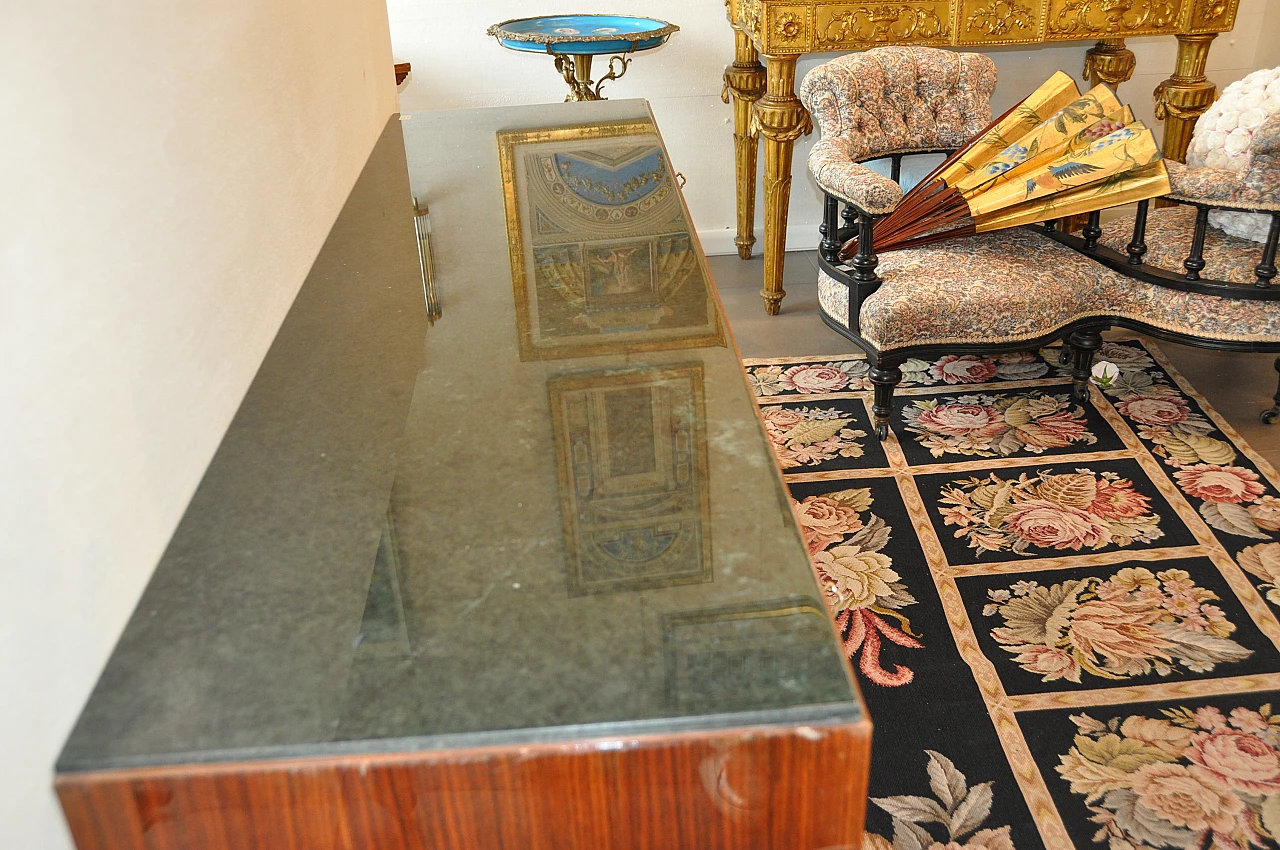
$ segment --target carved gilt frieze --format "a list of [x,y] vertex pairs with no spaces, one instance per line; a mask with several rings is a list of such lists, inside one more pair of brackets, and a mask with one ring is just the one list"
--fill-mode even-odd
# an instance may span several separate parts
[[882,44],[924,44],[947,43],[952,39],[950,8],[947,2],[920,2],[916,3],[885,3],[858,5],[818,6],[815,25],[815,39],[818,49],[825,50]]
[[1238,3],[1238,0],[1196,0],[1188,3],[1187,15],[1182,25],[1185,32],[1195,33],[1219,32],[1229,30],[1233,25]]
[[1044,0],[969,0],[962,4],[959,17],[960,43],[973,44],[1023,43],[1037,41],[1042,37],[1043,7]]
[[1104,35],[1116,37],[1149,33],[1172,32],[1176,30],[1179,11],[1178,0],[1153,0],[1149,3],[1138,0],[1050,0],[1047,21],[1047,29],[1049,38],[1074,39]]
[[738,0],[737,9],[737,17],[735,21],[744,31],[752,35],[759,44],[762,33],[761,23],[763,18],[765,4],[760,0]]
[[728,12],[736,27],[750,35],[758,50],[765,54],[791,55],[834,50],[858,50],[886,44],[979,45],[1123,38],[1144,35],[1225,32],[1233,27],[1239,0],[877,0],[861,3],[821,0],[726,0]]

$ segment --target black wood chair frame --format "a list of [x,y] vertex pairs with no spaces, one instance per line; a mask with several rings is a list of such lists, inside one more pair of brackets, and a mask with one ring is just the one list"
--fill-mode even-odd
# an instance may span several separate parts
[[[1003,343],[904,346],[883,352],[860,334],[860,307],[882,284],[873,247],[874,222],[883,216],[871,214],[854,205],[824,192],[824,216],[820,225],[819,266],[828,276],[848,288],[848,328],[821,311],[824,323],[862,348],[871,364],[869,376],[874,386],[873,411],[876,431],[881,440],[887,436],[894,391],[902,377],[901,366],[908,358],[968,353],[998,353],[1038,348],[1061,339],[1064,345],[1061,365],[1072,364],[1073,394],[1081,402],[1088,398],[1093,356],[1102,345],[1101,333],[1115,326],[1126,327],[1157,338],[1213,350],[1280,353],[1280,342],[1222,341],[1173,332],[1122,316],[1091,317],[1068,323],[1043,336]],[[1280,285],[1275,285],[1277,243],[1280,239],[1280,212],[1272,213],[1269,235],[1255,272],[1257,280],[1251,286],[1199,277],[1204,268],[1203,247],[1210,209],[1255,212],[1232,207],[1168,199],[1197,208],[1196,226],[1182,275],[1144,263],[1146,226],[1150,201],[1138,203],[1132,238],[1124,254],[1097,243],[1101,235],[1100,212],[1091,213],[1081,234],[1063,232],[1056,220],[1039,226],[1047,236],[1124,275],[1153,284],[1209,295],[1280,301]],[[942,149],[869,158],[863,163],[890,159],[890,178],[899,183],[903,157],[951,152]],[[845,267],[839,263],[839,247],[856,234],[859,251]],[[1280,386],[1276,387],[1275,405],[1259,416],[1268,425],[1280,418]],[[1280,374],[1280,356],[1274,366]]]

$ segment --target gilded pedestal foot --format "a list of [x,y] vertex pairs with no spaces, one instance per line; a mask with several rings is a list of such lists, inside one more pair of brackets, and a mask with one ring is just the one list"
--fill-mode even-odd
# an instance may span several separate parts
[[796,57],[771,57],[767,58],[766,93],[754,104],[753,123],[765,139],[765,181],[764,192],[765,214],[764,257],[765,262],[763,298],[768,315],[776,315],[785,294],[782,285],[785,257],[785,243],[794,141],[801,135],[812,131],[812,120],[794,92]]
[[765,93],[765,68],[758,62],[758,55],[748,36],[735,30],[736,46],[735,62],[725,68],[722,100],[727,103],[732,101],[734,112],[734,139],[736,182],[737,232],[735,241],[741,259],[750,259],[755,241],[754,226],[758,136],[752,126],[751,116],[753,104]]

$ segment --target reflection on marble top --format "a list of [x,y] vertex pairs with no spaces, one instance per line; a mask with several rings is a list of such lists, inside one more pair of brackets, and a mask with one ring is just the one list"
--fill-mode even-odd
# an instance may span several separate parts
[[[860,708],[800,540],[663,148],[644,102],[613,101],[414,115],[384,135],[192,503],[59,761],[62,770],[220,759],[404,750],[860,717]],[[402,127],[412,194],[428,206],[441,319],[427,330],[399,138]]]

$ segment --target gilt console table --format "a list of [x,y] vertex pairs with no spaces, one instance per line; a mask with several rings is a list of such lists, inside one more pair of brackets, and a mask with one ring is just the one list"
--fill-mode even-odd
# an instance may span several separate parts
[[894,0],[872,3],[855,3],[826,0],[725,0],[728,19],[735,30],[736,60],[724,70],[724,100],[734,104],[738,252],[743,259],[750,258],[754,241],[755,188],[758,136],[764,136],[764,286],[761,292],[767,314],[777,314],[784,295],[782,280],[794,141],[812,130],[810,117],[795,94],[796,60],[806,53],[862,50],[885,45],[948,45],[976,50],[989,46],[1099,40],[1086,54],[1084,77],[1114,86],[1132,77],[1137,58],[1123,43],[1126,37],[1174,34],[1179,42],[1173,75],[1156,88],[1156,117],[1165,121],[1163,155],[1182,160],[1196,120],[1213,102],[1216,87],[1204,75],[1209,46],[1217,34],[1233,28],[1238,0]]
[[78,850],[815,850],[857,846],[862,830],[871,734],[649,108],[639,100],[413,114],[390,124],[264,362],[60,757],[56,785]]

